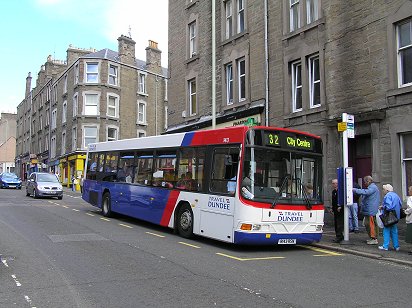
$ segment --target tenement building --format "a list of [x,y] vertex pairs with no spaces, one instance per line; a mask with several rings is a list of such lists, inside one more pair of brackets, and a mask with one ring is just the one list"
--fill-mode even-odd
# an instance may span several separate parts
[[[212,102],[215,97],[215,111],[216,127],[239,125],[267,125],[297,129],[316,134],[322,137],[324,145],[324,191],[328,191],[329,181],[336,176],[336,168],[342,165],[342,138],[336,127],[343,113],[353,114],[355,121],[355,138],[349,140],[349,166],[353,167],[355,181],[362,182],[363,176],[371,174],[377,183],[392,183],[396,191],[404,196],[412,182],[412,36],[412,0],[379,1],[303,0],[218,0],[212,13],[212,1],[198,0],[169,1],[169,87],[168,132],[174,132],[210,128],[212,124]],[[215,40],[215,67],[212,66],[213,37]],[[212,26],[212,16],[216,20]],[[216,78],[212,79],[214,71]]]
[[39,72],[35,86],[31,91],[31,74],[26,79],[26,90],[25,99],[18,105],[17,114],[16,167],[21,177],[26,178],[29,173],[35,171],[46,171],[58,174],[63,184],[72,185],[72,179],[78,178],[83,174],[87,148],[90,143],[140,137],[148,135],[157,135],[165,132],[167,103],[166,88],[167,69],[161,67],[161,53],[156,42],[150,40],[146,52],[146,61],[135,59],[135,41],[123,35],[118,38],[118,52],[109,49],[95,50],[78,49],[70,46],[67,51],[67,59],[63,61],[55,60],[50,56]]

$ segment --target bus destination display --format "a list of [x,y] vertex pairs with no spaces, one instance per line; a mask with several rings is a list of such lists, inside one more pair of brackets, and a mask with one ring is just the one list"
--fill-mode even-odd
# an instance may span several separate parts
[[265,138],[267,146],[280,147],[286,147],[303,150],[313,150],[314,146],[314,139],[306,136],[300,135],[284,132],[265,132]]

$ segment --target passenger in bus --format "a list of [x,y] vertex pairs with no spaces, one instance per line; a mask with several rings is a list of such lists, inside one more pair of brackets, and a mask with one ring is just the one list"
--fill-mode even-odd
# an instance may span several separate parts
[[187,190],[194,190],[195,186],[195,184],[192,178],[192,174],[191,172],[187,172],[185,175],[184,172],[181,176],[180,180],[177,182],[176,187],[180,189]]
[[96,171],[97,165],[97,161],[95,157],[94,160],[90,166],[90,171]]
[[306,195],[309,199],[313,199],[314,197],[313,189],[313,185],[310,183],[306,183],[304,187]]

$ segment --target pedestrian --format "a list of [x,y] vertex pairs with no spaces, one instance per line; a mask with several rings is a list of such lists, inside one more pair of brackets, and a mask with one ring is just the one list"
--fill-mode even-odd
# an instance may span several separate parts
[[368,239],[366,243],[369,245],[378,245],[378,239],[379,231],[377,223],[376,216],[380,203],[380,195],[379,190],[375,183],[373,182],[373,178],[369,175],[364,177],[363,182],[367,188],[365,189],[353,188],[353,192],[357,194],[362,196],[361,211],[364,216],[363,223],[364,224],[369,236],[369,241]]
[[[408,190],[407,207],[404,211],[407,216],[406,217],[406,222],[407,226],[406,229],[406,233],[405,242],[412,244],[412,186],[409,186]],[[408,252],[410,253],[408,254],[412,254],[412,250]]]
[[[383,187],[383,191],[384,197],[380,209],[384,211],[388,211],[395,210],[397,218],[400,219],[400,212],[402,205],[401,200],[397,194],[393,192],[393,188],[391,184],[384,184]],[[397,224],[395,224],[391,226],[384,226],[383,231],[383,242],[382,246],[377,247],[381,250],[388,250],[390,241],[391,239],[394,250],[399,251],[398,229]]]
[[340,243],[344,239],[343,235],[344,223],[344,213],[342,205],[338,205],[338,181],[337,179],[333,179],[331,183],[332,185],[332,209],[334,217],[335,234],[336,236],[333,242],[338,243]]
[[[353,204],[348,207],[349,211],[349,232],[359,233],[358,211],[358,206],[360,197],[357,193],[353,193]],[[355,182],[353,184],[354,189],[355,188],[361,188],[359,184]]]

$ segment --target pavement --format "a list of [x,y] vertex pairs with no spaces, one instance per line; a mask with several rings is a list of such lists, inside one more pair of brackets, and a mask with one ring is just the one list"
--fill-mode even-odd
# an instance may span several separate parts
[[412,254],[408,253],[412,251],[412,244],[405,242],[406,226],[405,218],[398,223],[398,229],[400,249],[399,251],[393,250],[392,243],[390,243],[390,250],[386,251],[377,249],[379,245],[382,245],[383,241],[382,229],[380,229],[380,234],[378,239],[379,243],[378,245],[371,245],[365,244],[369,237],[365,228],[362,224],[362,220],[359,220],[359,225],[360,233],[349,233],[349,242],[334,243],[335,236],[333,215],[329,213],[325,213],[324,226],[324,232],[322,239],[319,243],[312,244],[317,247],[328,249],[344,253],[347,253],[369,258],[392,262],[412,267]]
[[[359,233],[349,233],[349,242],[334,243],[335,236],[333,215],[327,212],[325,212],[324,226],[322,240],[318,243],[313,243],[312,245],[320,248],[327,249],[344,253],[351,254],[383,261],[393,262],[399,264],[412,267],[412,254],[408,253],[412,251],[412,244],[405,242],[406,226],[405,219],[403,219],[398,223],[398,227],[400,250],[398,251],[391,249],[387,251],[379,250],[377,247],[383,243],[382,229],[380,230],[379,243],[378,245],[369,245],[365,243],[369,238],[365,228],[362,224],[362,220],[359,220]],[[71,188],[64,187],[65,193],[72,194],[76,194],[80,195],[80,191],[72,191]]]

